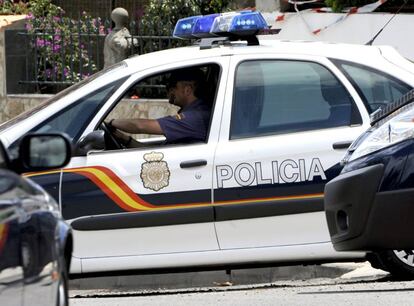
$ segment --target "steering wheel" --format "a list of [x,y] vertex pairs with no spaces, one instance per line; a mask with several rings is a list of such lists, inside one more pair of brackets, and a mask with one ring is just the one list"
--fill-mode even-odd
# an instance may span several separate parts
[[121,149],[124,147],[118,139],[112,133],[110,128],[106,122],[102,121],[102,122],[99,127],[99,129],[104,131],[105,139],[105,144],[107,149]]

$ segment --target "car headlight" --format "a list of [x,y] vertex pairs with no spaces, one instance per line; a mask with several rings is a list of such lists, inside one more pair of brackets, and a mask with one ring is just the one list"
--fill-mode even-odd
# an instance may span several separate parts
[[397,143],[414,137],[414,103],[413,103],[401,108],[376,124],[377,128],[373,128],[372,130],[355,149],[349,159],[349,161],[353,160]]

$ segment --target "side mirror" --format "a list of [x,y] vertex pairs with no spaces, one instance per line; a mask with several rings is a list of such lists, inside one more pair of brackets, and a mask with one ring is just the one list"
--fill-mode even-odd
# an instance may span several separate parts
[[83,156],[87,154],[88,152],[93,151],[100,151],[105,149],[105,132],[102,130],[95,130],[80,139],[76,145],[74,154],[77,156]]
[[27,134],[22,139],[19,148],[19,156],[18,160],[22,171],[39,171],[63,167],[68,164],[71,158],[71,143],[69,139],[62,134],[54,133],[48,133],[46,134]]

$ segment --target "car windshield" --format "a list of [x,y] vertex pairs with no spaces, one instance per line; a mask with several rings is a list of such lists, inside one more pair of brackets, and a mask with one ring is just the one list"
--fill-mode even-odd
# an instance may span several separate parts
[[393,112],[398,109],[405,105],[414,101],[414,89],[413,89],[406,94],[400,98],[389,104],[384,108],[380,108],[375,112],[371,114],[371,125],[373,125],[377,122],[386,117]]
[[80,82],[75,84],[64,90],[60,92],[36,107],[28,111],[23,113],[8,121],[0,125],[0,132],[7,129],[15,124],[28,118],[52,104],[58,101],[63,97],[68,95],[77,90],[91,83],[96,80],[105,75],[105,76],[109,73],[113,74],[115,73],[119,73],[119,71],[125,69],[127,66],[126,62],[121,62],[100,71],[87,78]]

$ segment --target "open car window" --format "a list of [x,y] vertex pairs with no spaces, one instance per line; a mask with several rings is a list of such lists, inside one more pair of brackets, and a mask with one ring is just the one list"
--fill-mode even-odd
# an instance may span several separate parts
[[[141,80],[134,84],[129,88],[104,120],[108,122],[113,119],[135,119],[139,118],[150,119],[158,119],[167,116],[176,116],[180,108],[168,102],[167,93],[167,89],[171,76],[176,70],[168,70],[158,74],[152,75]],[[200,89],[199,98],[210,105],[212,110],[216,95],[217,87],[219,78],[220,68],[219,64],[207,64],[191,67],[201,70],[204,76],[205,83],[201,84]],[[145,146],[164,144],[165,138],[163,135],[140,134],[130,134],[126,133]]]

